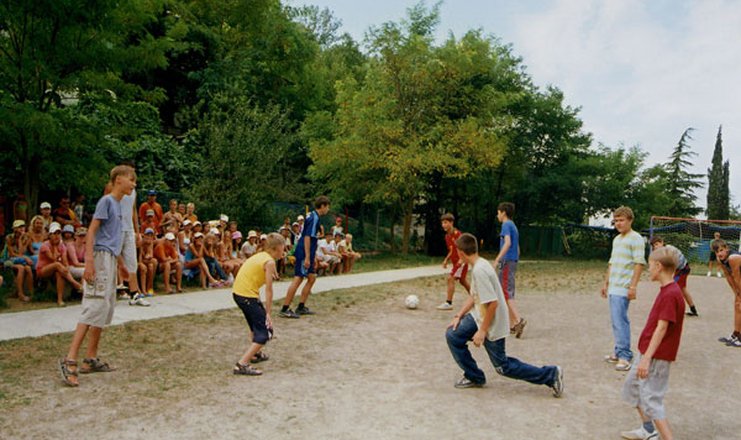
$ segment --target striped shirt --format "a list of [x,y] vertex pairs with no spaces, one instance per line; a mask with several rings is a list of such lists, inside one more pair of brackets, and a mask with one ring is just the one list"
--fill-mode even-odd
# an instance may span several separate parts
[[617,235],[613,241],[612,251],[610,261],[610,274],[608,288],[608,295],[627,296],[630,283],[634,273],[634,266],[637,264],[645,265],[645,244],[641,235],[632,230],[624,235]]

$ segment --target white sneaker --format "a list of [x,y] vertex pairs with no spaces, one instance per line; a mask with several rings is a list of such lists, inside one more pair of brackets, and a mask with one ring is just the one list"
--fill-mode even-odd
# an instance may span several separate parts
[[452,310],[453,308],[452,304],[451,304],[447,302],[444,302],[437,306],[437,310]]
[[640,428],[630,431],[625,431],[621,433],[622,438],[632,440],[658,440],[659,436],[658,430],[655,429],[653,433],[649,433],[641,426]]
[[718,278],[722,278],[722,274],[721,272],[717,272],[717,276]]
[[129,305],[133,306],[135,305],[147,307],[151,305],[150,304],[147,300],[145,300],[143,295],[139,293],[138,293],[129,301]]
[[706,276],[709,277],[713,276],[712,275],[712,272],[710,271],[708,271]]

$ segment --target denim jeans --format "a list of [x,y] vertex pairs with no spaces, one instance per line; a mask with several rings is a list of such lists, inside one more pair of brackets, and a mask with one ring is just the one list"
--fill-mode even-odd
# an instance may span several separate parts
[[[536,367],[506,355],[505,348],[505,337],[495,341],[484,340],[484,347],[498,374],[511,378],[525,381],[535,384],[552,385],[557,374],[557,370],[555,366]],[[456,330],[447,329],[446,336],[447,343],[455,361],[464,372],[464,376],[475,383],[484,384],[486,380],[483,370],[479,369],[468,348],[468,342],[472,339],[478,328],[475,321],[471,315],[463,316]]]
[[609,299],[610,313],[612,325],[612,329],[615,342],[614,354],[620,359],[632,362],[633,354],[630,347],[631,343],[630,327],[630,323],[628,315],[629,302],[628,297],[610,294]]
[[209,257],[204,257],[210,272],[213,277],[218,277],[218,279],[225,280],[228,278],[224,272],[221,266],[215,258]]

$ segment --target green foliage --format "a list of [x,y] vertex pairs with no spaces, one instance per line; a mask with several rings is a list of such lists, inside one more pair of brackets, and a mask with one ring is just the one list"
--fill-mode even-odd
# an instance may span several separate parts
[[690,173],[687,168],[693,165],[690,161],[691,157],[697,156],[697,153],[691,151],[687,141],[692,140],[691,133],[693,128],[688,128],[683,133],[677,145],[670,156],[670,161],[665,165],[667,172],[667,184],[666,191],[671,199],[671,203],[667,211],[661,215],[676,217],[694,217],[703,210],[695,205],[696,196],[694,194],[694,190],[703,186],[701,179],[703,175]]
[[730,214],[729,172],[729,161],[723,162],[722,141],[722,125],[718,130],[711,166],[708,170],[707,216],[711,219],[724,220],[729,218]]

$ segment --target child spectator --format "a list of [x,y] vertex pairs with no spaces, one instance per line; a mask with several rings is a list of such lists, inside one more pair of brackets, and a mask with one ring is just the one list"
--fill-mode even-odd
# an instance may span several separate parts
[[69,224],[76,227],[80,225],[80,224],[74,212],[70,207],[70,198],[65,196],[60,199],[59,206],[53,213],[54,220],[62,226]]
[[83,225],[87,223],[85,217],[86,215],[84,207],[85,194],[78,194],[75,199],[74,203],[72,205],[72,210],[76,217],[79,225]]
[[183,227],[181,231],[179,231],[177,235],[178,237],[179,250],[181,255],[184,255],[186,251],[192,240],[193,231],[192,228],[192,223],[189,219],[185,219],[183,223]]
[[40,211],[43,221],[43,227],[45,231],[48,231],[48,227],[54,220],[51,214],[52,210],[51,204],[48,202],[42,202],[40,205]]
[[650,241],[653,252],[661,247],[665,247],[676,253],[678,258],[678,262],[675,275],[674,280],[680,288],[684,298],[691,310],[686,314],[689,316],[699,316],[692,297],[687,288],[687,278],[691,271],[690,265],[681,251],[674,246],[666,244],[663,238],[659,236],[654,236]]
[[160,226],[163,228],[167,228],[171,225],[175,225],[176,230],[179,230],[182,223],[183,219],[179,212],[177,211],[178,201],[172,198],[169,202],[169,209],[163,216],[162,222]]
[[714,264],[717,264],[718,268],[716,270],[717,277],[722,277],[721,273],[721,269],[722,265],[716,262],[717,260],[715,252],[713,250],[715,245],[721,241],[721,236],[720,232],[714,232],[714,239],[710,243],[710,247],[707,277],[711,277]]
[[[144,229],[144,223],[148,216],[148,211],[152,210],[154,214],[154,222],[157,226],[161,225],[163,217],[163,211],[161,205],[156,201],[157,195],[157,191],[152,189],[148,191],[147,196],[147,200],[140,205],[139,209],[139,213],[140,223]],[[155,233],[159,233],[157,228],[152,228],[155,229]]]
[[716,254],[717,259],[726,277],[726,281],[734,294],[734,328],[732,333],[727,337],[720,337],[719,341],[731,347],[741,347],[741,255],[736,251],[732,251],[724,240],[719,240],[713,244],[713,250]]
[[176,285],[176,289],[178,293],[182,292],[182,268],[176,246],[176,237],[171,231],[165,234],[164,240],[160,241],[155,247],[154,251],[154,255],[158,263],[159,270],[163,273],[165,292],[169,294],[174,293],[170,285],[171,277],[174,271]]
[[643,424],[635,430],[621,433],[624,439],[657,439],[659,433],[662,440],[669,440],[673,438],[666,416],[663,400],[668,389],[670,366],[676,359],[681,337],[684,315],[684,301],[679,287],[673,280],[677,267],[678,255],[675,249],[667,246],[655,249],[649,257],[649,270],[650,280],[658,282],[661,286],[659,293],[656,297],[638,343],[638,362],[634,363],[627,376],[622,391],[623,399],[636,408]]
[[342,225],[343,222],[341,217],[337,216],[335,219],[335,223],[330,229],[330,234],[333,238],[338,232],[343,234],[344,230],[344,229]]
[[[233,296],[234,300],[243,313],[252,334],[252,343],[233,369],[233,374],[254,376],[261,375],[262,371],[255,368],[249,364],[265,361],[270,358],[261,351],[264,346],[271,337],[273,330],[271,315],[271,310],[273,299],[273,280],[277,278],[275,261],[284,254],[283,239],[279,234],[272,233],[268,236],[265,251],[257,254],[248,259],[237,274],[233,289]],[[259,288],[265,284],[265,299],[264,303],[260,301]]]
[[646,263],[644,255],[645,247],[643,238],[636,232],[632,230],[633,212],[629,207],[622,206],[614,211],[613,216],[615,228],[619,234],[614,239],[606,279],[601,291],[602,298],[609,298],[610,313],[615,344],[613,353],[605,356],[604,361],[611,363],[616,363],[615,369],[619,371],[629,371],[633,355],[631,348],[630,322],[628,315],[629,302],[636,298],[636,289],[643,267]]
[[446,234],[445,239],[448,252],[443,262],[443,268],[447,268],[448,261],[452,262],[453,266],[450,273],[447,278],[447,284],[446,301],[437,306],[437,310],[453,310],[452,302],[455,290],[455,284],[457,280],[469,293],[470,291],[470,285],[466,278],[468,268],[466,264],[460,262],[458,252],[454,242],[461,236],[461,232],[454,227],[455,218],[452,213],[447,213],[441,216],[441,225]]
[[[75,231],[74,239],[67,245],[68,251],[68,257],[71,264],[70,270],[72,274],[76,279],[81,280],[84,274],[85,256],[85,248],[86,244],[87,228],[81,227]],[[80,271],[80,266],[83,270]]]
[[247,240],[242,246],[240,250],[240,257],[246,260],[255,254],[257,250],[257,234],[255,230],[250,230],[247,235]]
[[144,231],[139,251],[139,263],[146,265],[147,273],[145,283],[141,286],[143,291],[146,292],[145,295],[150,297],[154,295],[154,279],[157,272],[157,268],[158,264],[157,260],[154,256],[155,234],[154,229],[148,227]]
[[77,280],[81,280],[84,273],[84,262],[78,261],[75,245],[75,228],[71,225],[65,225],[62,230],[62,240],[67,252],[67,258],[69,265],[69,270],[73,278]]
[[231,234],[228,230],[221,234],[221,239],[217,244],[217,259],[227,276],[227,280],[232,284],[238,272],[241,263],[232,257],[232,243]]
[[510,331],[518,338],[521,338],[523,332],[526,324],[526,320],[520,316],[515,303],[515,276],[520,253],[519,242],[519,233],[517,228],[512,219],[515,207],[513,203],[503,202],[498,205],[497,212],[498,221],[502,224],[500,236],[500,250],[494,262],[494,266],[498,271],[500,283],[505,290],[505,299],[507,303],[510,315],[510,321],[515,323]]
[[62,242],[61,236],[62,228],[57,222],[50,224],[48,240],[43,243],[40,249],[36,270],[37,277],[41,280],[46,279],[53,279],[55,282],[58,306],[63,307],[67,305],[63,302],[64,289],[68,282],[76,291],[82,291],[82,285],[73,278],[69,270],[69,265],[66,247]]
[[509,315],[502,287],[499,282],[498,276],[492,265],[478,254],[477,240],[472,234],[464,233],[456,240],[455,245],[462,263],[470,265],[472,269],[472,284],[469,289],[470,294],[447,328],[446,339],[453,358],[463,371],[463,377],[455,384],[456,388],[482,387],[486,381],[485,374],[477,365],[468,348],[468,342],[472,341],[477,348],[483,345],[497,373],[506,377],[551,387],[554,397],[561,397],[563,390],[563,375],[561,367],[557,366],[536,367],[506,355],[505,338],[510,334]]
[[211,287],[222,287],[211,275],[208,266],[204,257],[204,235],[200,232],[195,232],[193,236],[193,241],[189,246],[185,255],[184,275],[189,278],[199,275],[202,288],[206,290],[207,284],[207,280]]
[[[87,354],[79,373],[109,372],[115,370],[110,365],[99,360],[97,356],[99,343],[103,327],[111,322],[116,300],[116,289],[117,257],[119,261],[122,244],[122,234],[120,200],[124,194],[130,194],[136,183],[136,175],[132,167],[124,166],[116,166],[111,172],[112,189],[110,194],[103,197],[98,202],[89,230],[91,237],[87,243],[85,260],[86,264],[84,278],[86,283],[83,298],[81,317],[76,327],[72,342],[66,357],[60,360],[59,367],[65,384],[75,387],[79,385],[77,361],[78,352],[86,336],[91,334],[87,347]],[[55,227],[51,226],[50,231]]]
[[145,218],[140,225],[141,230],[152,229],[156,236],[159,232],[160,228],[156,218],[155,211],[152,209],[148,209],[145,214]]
[[187,215],[187,211],[186,204],[181,202],[178,205],[178,206],[177,210],[183,220],[183,221],[188,218]]
[[27,234],[27,235],[30,240],[30,248],[27,253],[33,261],[33,266],[35,267],[38,260],[38,257],[41,246],[48,237],[47,231],[43,225],[43,219],[41,216],[37,215],[31,219],[31,227]]
[[209,234],[205,237],[204,244],[204,258],[209,268],[209,271],[212,277],[216,279],[219,287],[223,286],[228,278],[217,258],[218,258],[218,245],[220,241],[220,231],[216,228],[211,228]]
[[[12,226],[13,232],[5,237],[5,245],[8,252],[8,257],[12,264],[12,268],[14,272],[14,279],[19,300],[23,302],[29,302],[33,294],[33,270],[34,262],[27,254],[30,249],[30,239],[25,231],[25,221],[18,219],[13,222]],[[28,289],[29,295],[24,294],[24,286]]]
[[352,271],[355,261],[363,257],[362,255],[354,250],[353,245],[353,237],[351,233],[346,233],[344,239],[340,244],[340,249],[342,249],[343,255],[343,260],[345,264],[344,273],[348,273]]
[[195,204],[191,202],[186,205],[187,211],[185,218],[186,218],[190,220],[194,223],[198,222],[198,217],[195,213]]
[[[296,258],[294,279],[288,288],[280,316],[287,318],[298,318],[302,315],[314,314],[309,308],[305,306],[316,278],[315,264],[317,244],[317,237],[320,226],[319,217],[327,214],[330,207],[330,200],[325,196],[319,196],[315,201],[315,210],[310,213],[302,231],[301,237],[297,241],[294,254]],[[296,292],[305,278],[307,281],[302,291],[300,301],[296,312],[291,310],[290,306]]]
[[232,258],[239,259],[239,257],[242,245],[242,241],[243,237],[241,231],[235,231],[231,233],[232,241]]

